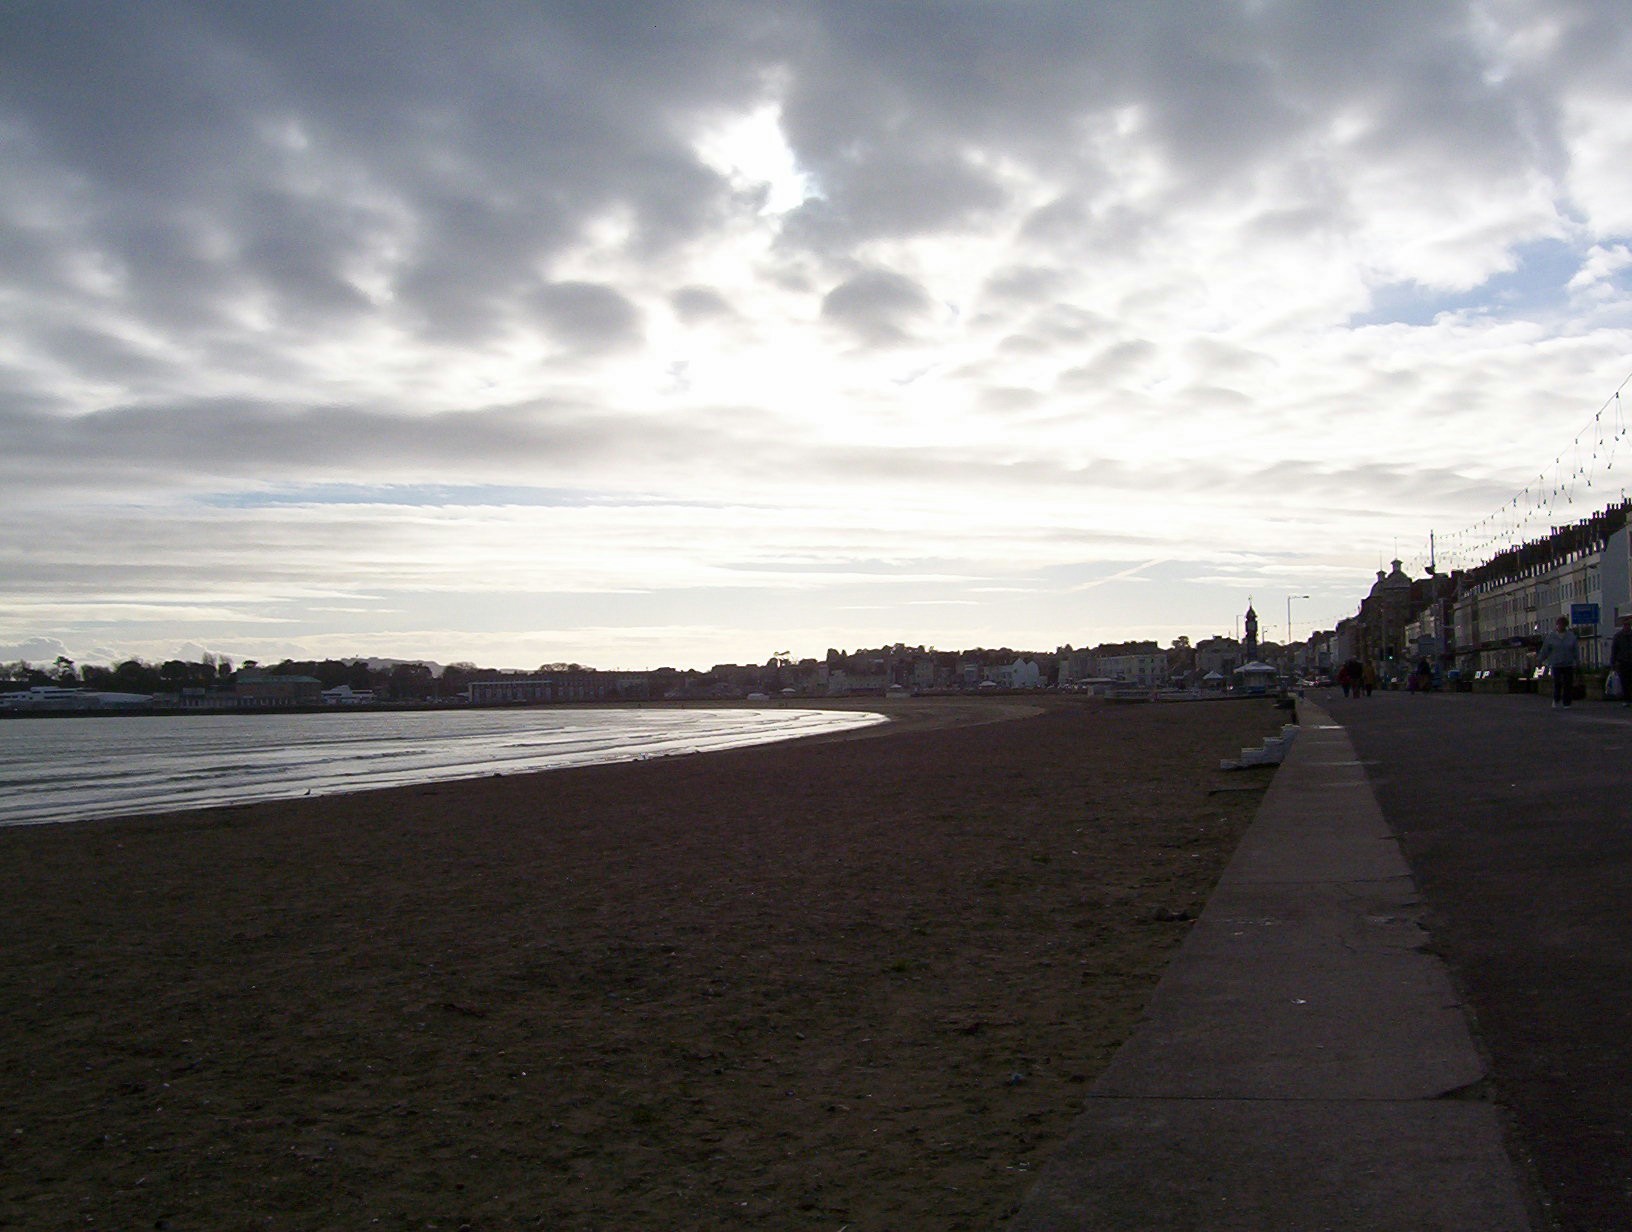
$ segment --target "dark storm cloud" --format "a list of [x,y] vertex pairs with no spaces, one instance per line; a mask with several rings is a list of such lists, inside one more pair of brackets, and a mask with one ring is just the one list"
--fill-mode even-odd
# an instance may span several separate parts
[[1024,304],[1034,303],[1065,288],[1069,281],[1066,271],[1055,267],[1024,266],[1007,269],[989,279],[984,289],[984,295],[991,300]]
[[[786,455],[787,444],[770,421],[750,410],[726,407],[690,411],[684,418],[631,414],[613,419],[597,409],[563,404],[525,404],[457,414],[417,415],[365,407],[289,408],[234,400],[201,400],[187,403],[116,408],[75,417],[0,409],[0,478],[16,494],[27,484],[65,500],[109,482],[123,490],[153,492],[180,485],[200,492],[243,484],[306,485],[321,481],[355,483],[366,476],[484,472],[495,481],[539,474],[540,466],[562,483],[612,461],[632,469],[659,457],[701,474],[710,468],[751,473]],[[922,480],[1011,473],[960,452],[915,451],[911,458],[880,463]],[[817,447],[804,452],[805,465],[814,473],[863,473],[873,450]]]
[[[127,337],[70,322],[50,321],[35,323],[24,321],[15,328],[13,337],[44,353],[72,356],[77,375],[87,379],[125,384],[140,384],[162,376],[170,365],[156,357],[145,347]],[[4,389],[4,380],[0,377],[0,390]]]
[[680,289],[671,296],[671,305],[678,316],[688,324],[696,324],[710,319],[727,318],[737,315],[728,300],[716,291],[707,287],[689,286]]
[[[1003,192],[989,172],[967,161],[971,149],[996,150],[1057,177],[1066,191],[1031,217],[1028,234],[1059,245],[1099,240],[1125,248],[1145,229],[1140,217],[1089,202],[1115,175],[1083,127],[1121,116],[1164,154],[1168,179],[1164,193],[1173,206],[1200,205],[1253,183],[1264,161],[1323,146],[1338,116],[1357,125],[1356,156],[1404,163],[1422,174],[1484,175],[1514,183],[1532,166],[1561,171],[1554,75],[1574,71],[1566,49],[1592,29],[1624,49],[1629,32],[1608,4],[1559,6],[1566,46],[1512,71],[1495,67],[1490,25],[1477,5],[1334,3],[1025,4],[964,5],[872,4],[856,1],[795,9],[804,44],[790,59],[797,68],[783,117],[798,154],[822,190],[789,233],[830,249],[871,236],[974,223]],[[1264,223],[1309,234],[1354,207],[1343,184],[1311,169],[1304,191],[1312,198]],[[1535,18],[1541,31],[1552,28],[1551,13]]]
[[574,347],[590,351],[602,351],[636,343],[640,338],[640,315],[634,304],[612,287],[588,282],[563,282],[548,285],[537,292],[534,300],[550,334]]
[[[785,109],[785,122],[797,150],[828,196],[889,199],[887,168],[906,157],[910,175],[898,193],[906,218],[914,217],[906,199],[921,185],[913,165],[925,158],[957,165],[960,152],[982,146],[1008,151],[1020,157],[1072,157],[1070,135],[1084,104],[1105,88],[1105,59],[1115,51],[1118,23],[1111,9],[1084,4],[1044,3],[1024,5],[903,3],[886,5],[849,1],[799,7],[797,69]],[[984,205],[984,193],[965,189],[959,207]],[[969,185],[984,181],[965,163]]]
[[913,149],[877,151],[878,156],[886,158],[891,169],[888,175],[857,174],[840,176],[832,172],[820,180],[829,196],[805,203],[787,219],[784,235],[786,241],[821,251],[846,252],[858,241],[871,237],[912,235],[967,226],[1003,204],[1007,194],[986,174],[953,160],[928,158]]
[[[618,351],[651,327],[640,306],[667,300],[684,323],[753,318],[749,292],[663,283],[665,258],[714,237],[751,192],[701,160],[693,146],[702,127],[773,98],[797,163],[817,194],[783,220],[782,247],[753,277],[819,307],[822,320],[871,348],[911,343],[937,307],[927,286],[882,268],[891,255],[856,247],[931,235],[978,237],[1021,180],[1033,186],[1014,261],[968,309],[1002,322],[1005,356],[1075,353],[1062,385],[1113,381],[1151,361],[1153,345],[1062,297],[1073,279],[1154,251],[1169,215],[1236,192],[1284,156],[1299,199],[1260,208],[1256,233],[1283,240],[1324,236],[1356,207],[1343,180],[1309,164],[1343,116],[1357,157],[1425,190],[1461,175],[1521,177],[1561,159],[1555,77],[1616,72],[1629,25],[1610,2],[1545,5],[1552,40],[1500,67],[1480,5],[1391,3],[951,3],[808,0],[520,4],[15,0],[0,10],[0,250],[5,290],[0,321],[13,352],[0,377],[10,474],[133,472],[133,459],[246,473],[373,458],[377,464],[564,455],[652,427],[646,418],[586,407],[574,421],[479,410],[460,415],[322,408],[310,391],[352,373],[323,365],[322,349],[366,333],[474,351],[532,326],[574,356]],[[1113,149],[1131,132],[1153,164],[1149,203],[1130,208]],[[627,235],[622,254],[649,286],[581,259],[588,235],[610,219]],[[263,396],[211,400],[183,395],[202,373]],[[702,431],[733,431],[701,416],[685,458],[707,452]],[[1003,378],[987,403],[1013,404],[1018,385]],[[280,381],[300,387],[275,411]]]
[[[127,312],[163,331],[206,332],[249,305],[282,329],[320,332],[380,314],[435,341],[469,345],[508,328],[552,262],[581,239],[584,225],[614,208],[628,213],[633,250],[655,254],[711,232],[734,196],[690,148],[694,119],[746,106],[783,81],[783,127],[820,195],[788,217],[784,239],[841,259],[856,242],[974,226],[1007,198],[993,153],[1058,177],[1063,193],[1031,218],[1034,237],[1127,244],[1135,219],[1088,203],[1108,174],[1083,125],[1127,109],[1167,153],[1174,200],[1211,195],[1349,107],[1362,116],[1367,155],[1503,169],[1555,158],[1557,119],[1532,76],[1495,77],[1477,46],[1476,11],[1460,5],[1354,4],[815,3],[387,5],[156,2],[125,6],[59,0],[10,4],[0,16],[0,138],[12,173],[0,191],[0,241],[11,269],[65,313],[97,308]],[[1560,5],[1568,47],[1603,64],[1626,33],[1609,6]],[[1347,206],[1338,186],[1261,222],[1292,234]],[[72,271],[89,259],[105,273],[95,288]]]
[[738,431],[742,418],[729,410],[695,416],[686,426],[640,415],[615,419],[580,407],[529,404],[456,414],[422,415],[359,407],[285,407],[234,400],[203,400],[175,404],[117,408],[74,417],[0,410],[0,436],[9,446],[0,457],[0,473],[11,483],[65,488],[96,483],[98,475],[140,488],[206,484],[231,479],[288,482],[297,477],[429,473],[453,466],[506,474],[546,462],[558,470],[619,456],[635,461],[653,451],[677,448],[700,433],[727,440]]
[[1182,177],[1180,195],[1206,195],[1252,177],[1260,160],[1290,149],[1299,138],[1319,133],[1347,108],[1364,119],[1368,152],[1383,157],[1405,154],[1463,165],[1474,159],[1495,170],[1527,160],[1533,149],[1534,98],[1522,82],[1497,80],[1476,41],[1481,19],[1476,6],[1399,3],[1189,4],[1154,6],[1132,37],[1115,87],[1136,101]]
[[[365,476],[420,474],[432,480],[478,466],[495,483],[528,481],[545,472],[558,483],[547,503],[598,504],[590,492],[569,501],[575,478],[611,461],[630,469],[637,492],[641,466],[659,458],[698,474],[750,476],[776,467],[787,455],[787,443],[764,417],[746,409],[722,407],[676,419],[656,415],[628,416],[615,423],[581,406],[528,404],[455,415],[413,416],[379,409],[339,407],[292,410],[266,405],[201,401],[193,404],[116,409],[73,418],[0,410],[0,480],[15,492],[26,479],[66,503],[111,483],[124,492],[152,494],[181,485],[197,493],[290,490],[286,504],[462,503],[401,499],[402,485],[361,486]],[[1307,490],[1315,500],[1359,498],[1366,490],[1407,493],[1414,484],[1449,494],[1481,485],[1439,468],[1288,462],[1240,465],[1224,458],[1210,466],[1150,459],[1138,465],[1108,458],[1072,463],[921,444],[908,449],[811,443],[800,450],[801,473],[819,483],[890,481],[893,488],[921,486],[927,494],[949,484],[964,492],[1079,492],[1087,480],[1098,490],[1250,490],[1267,482],[1283,493]],[[997,395],[1006,413],[1024,409],[1034,397],[1028,390]],[[506,499],[495,486],[482,499],[507,504],[539,503],[541,489]],[[227,503],[249,505],[269,503],[239,495]],[[303,465],[292,471],[285,460],[299,456]],[[188,471],[178,471],[176,458],[188,457]]]
[[288,318],[364,313],[374,306],[349,278],[389,248],[385,295],[430,336],[469,340],[502,323],[508,297],[529,286],[539,266],[576,239],[583,220],[613,206],[631,211],[637,244],[656,251],[708,228],[726,188],[690,154],[681,122],[694,108],[726,105],[755,89],[754,72],[704,20],[676,21],[659,10],[616,7],[279,5],[162,3],[132,6],[55,3],[11,5],[0,19],[0,114],[8,152],[56,192],[61,210],[29,233],[39,247],[94,253],[111,268],[127,308],[180,329],[198,328],[248,295]]
[[915,326],[930,310],[932,301],[921,285],[903,276],[886,270],[868,270],[854,275],[830,291],[822,300],[822,314],[825,319],[843,328],[865,344],[876,346],[894,345],[909,340]]

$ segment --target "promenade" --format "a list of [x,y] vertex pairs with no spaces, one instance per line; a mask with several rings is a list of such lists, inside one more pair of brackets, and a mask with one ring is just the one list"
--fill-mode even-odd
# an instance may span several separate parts
[[1537,696],[1381,693],[1356,701],[1330,691],[1300,702],[1301,734],[1205,911],[1160,984],[1145,1020],[1095,1085],[1067,1145],[1046,1167],[1011,1226],[1027,1232],[1132,1229],[1580,1232],[1632,1228],[1632,812],[1632,711],[1598,702],[1557,711]]

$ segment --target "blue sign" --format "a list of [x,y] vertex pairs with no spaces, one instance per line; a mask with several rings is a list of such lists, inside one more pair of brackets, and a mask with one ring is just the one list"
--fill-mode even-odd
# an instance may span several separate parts
[[1570,619],[1572,626],[1598,626],[1600,617],[1599,604],[1589,603],[1576,603],[1571,605]]

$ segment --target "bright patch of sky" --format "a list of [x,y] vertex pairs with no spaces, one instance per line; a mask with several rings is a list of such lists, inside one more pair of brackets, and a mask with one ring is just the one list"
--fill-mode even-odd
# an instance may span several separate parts
[[1412,283],[1383,286],[1373,291],[1373,309],[1354,318],[1355,326],[1397,323],[1420,327],[1432,325],[1441,315],[1538,318],[1568,313],[1573,296],[1589,291],[1601,300],[1622,300],[1630,286],[1621,280],[1628,258],[1624,246],[1583,251],[1580,245],[1556,239],[1516,246],[1511,253],[1512,269],[1496,273],[1479,286],[1460,292],[1447,292]]
[[[1622,173],[1632,156],[1631,18],[1610,1],[1220,4],[1203,23],[1189,4],[866,5],[842,0],[731,0],[703,9],[541,3],[284,6],[27,0],[0,10],[0,576],[0,659],[203,652],[267,659],[350,653],[509,665],[696,666],[891,642],[1031,648],[1232,632],[1250,594],[1265,612],[1293,593],[1304,631],[1347,616],[1393,555],[1421,567],[1429,534],[1467,556],[1492,537],[1488,517],[1576,454],[1613,451],[1619,429],[1577,437],[1632,369],[1632,213]],[[1620,497],[1624,457],[1575,508]],[[1521,535],[1555,511],[1538,506],[1494,531]]]
[[821,194],[812,177],[802,170],[781,128],[780,107],[764,103],[748,113],[732,117],[698,136],[695,149],[703,163],[728,178],[735,191],[762,197],[761,213],[782,214]]

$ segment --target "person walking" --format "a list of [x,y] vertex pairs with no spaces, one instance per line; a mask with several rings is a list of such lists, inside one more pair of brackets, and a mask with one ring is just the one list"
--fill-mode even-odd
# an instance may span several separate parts
[[1426,692],[1432,690],[1433,672],[1431,661],[1424,655],[1418,661],[1410,678],[1408,687],[1410,692]]
[[1574,671],[1578,658],[1578,639],[1570,627],[1568,618],[1560,615],[1555,622],[1555,629],[1545,636],[1537,653],[1538,666],[1548,669],[1553,677],[1553,708],[1569,708],[1572,701]]
[[1358,698],[1362,695],[1363,679],[1363,671],[1361,662],[1358,658],[1352,657],[1344,663],[1344,670],[1347,674],[1350,688],[1346,691],[1346,695]]
[[1610,650],[1611,666],[1618,679],[1622,707],[1632,707],[1632,609],[1621,614],[1619,627],[1612,640]]

